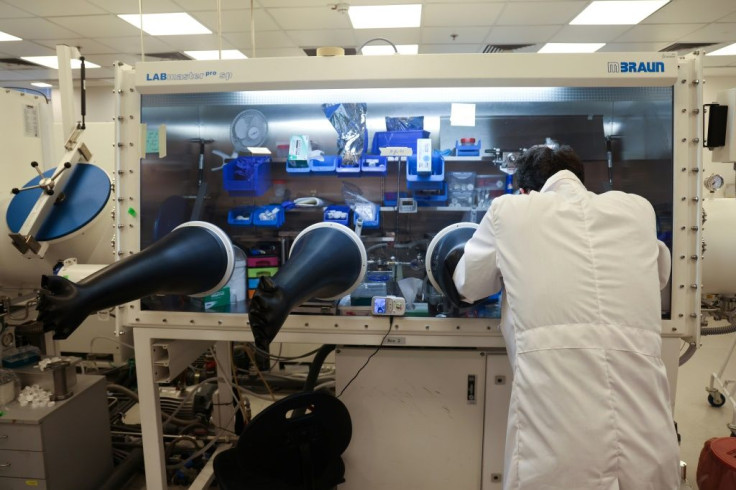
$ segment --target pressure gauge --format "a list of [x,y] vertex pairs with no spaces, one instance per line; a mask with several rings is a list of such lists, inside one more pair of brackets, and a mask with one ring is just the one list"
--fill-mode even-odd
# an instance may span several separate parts
[[704,180],[704,185],[711,193],[716,191],[722,187],[724,183],[723,177],[717,174],[712,174]]

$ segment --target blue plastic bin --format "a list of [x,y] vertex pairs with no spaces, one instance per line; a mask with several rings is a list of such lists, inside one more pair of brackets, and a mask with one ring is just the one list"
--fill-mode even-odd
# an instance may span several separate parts
[[337,174],[344,176],[350,177],[351,176],[355,177],[359,177],[361,168],[360,161],[356,161],[354,165],[346,164],[345,160],[341,158],[337,164],[336,169]]
[[241,156],[226,163],[223,169],[223,188],[232,196],[261,196],[269,189],[271,184],[270,171],[270,157],[266,156]]
[[376,132],[373,137],[371,154],[380,154],[380,148],[393,147],[407,147],[412,149],[412,153],[416,155],[417,145],[417,139],[426,138],[430,138],[430,132],[422,130],[410,130],[406,131],[394,131]]
[[375,220],[369,220],[359,214],[359,213],[356,209],[353,213],[353,217],[352,220],[354,226],[358,218],[363,218],[363,228],[372,229],[379,228],[380,224],[380,208],[377,206],[373,206],[375,207],[374,212]]
[[455,152],[457,156],[480,156],[481,142],[479,139],[476,144],[463,144],[462,145],[460,141],[456,141]]
[[[332,205],[326,207],[324,211],[324,221],[338,223],[347,226],[349,225],[350,207],[345,205]],[[344,218],[340,218],[330,215],[335,212],[345,213]]]
[[311,170],[311,166],[309,162],[304,163],[303,161],[290,161],[287,159],[285,166],[287,173],[296,174],[308,174]]
[[[258,227],[278,228],[283,225],[285,218],[283,208],[279,205],[269,205],[255,208],[252,214],[253,224]],[[262,217],[261,215],[266,212],[276,210],[276,212],[273,217]]]
[[[397,192],[385,192],[384,195],[384,206],[396,206],[398,202],[397,199]],[[399,199],[408,197],[408,193],[403,191],[399,193]]]
[[441,182],[441,187],[437,190],[424,189],[424,192],[420,190],[413,192],[413,197],[418,206],[443,206],[447,201],[448,197],[447,186],[445,182]]
[[362,174],[380,176],[386,175],[388,166],[388,161],[387,157],[376,155],[364,155],[361,159],[361,163],[360,165]]
[[415,155],[409,156],[407,160],[406,170],[407,186],[410,189],[442,189],[444,180],[444,157],[437,151],[433,151],[432,156],[432,170],[431,174],[421,175],[417,175],[417,164]]
[[252,214],[255,208],[254,206],[241,206],[231,209],[228,213],[228,224],[241,227],[250,226],[253,224]]
[[326,174],[330,174],[335,173],[337,167],[342,160],[340,156],[330,155],[323,155],[324,160],[322,161],[314,159],[309,159],[309,165],[311,172],[315,173]]

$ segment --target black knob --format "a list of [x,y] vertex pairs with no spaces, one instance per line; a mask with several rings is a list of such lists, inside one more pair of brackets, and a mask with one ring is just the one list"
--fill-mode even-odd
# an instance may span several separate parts
[[69,168],[71,168],[71,163],[69,162],[65,162],[64,165],[64,167],[68,169]]
[[10,191],[14,194],[17,194],[21,191],[17,188],[14,188]]
[[31,164],[32,168],[33,166],[34,168],[39,166],[39,163],[35,161],[32,161]]
[[52,189],[48,189],[50,190],[46,190],[47,195],[54,195],[54,190]]

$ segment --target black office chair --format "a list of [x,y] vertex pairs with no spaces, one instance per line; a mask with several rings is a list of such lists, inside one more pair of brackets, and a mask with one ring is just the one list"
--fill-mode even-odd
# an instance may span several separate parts
[[219,487],[224,490],[328,490],[343,482],[345,469],[341,456],[351,440],[352,428],[349,412],[342,402],[332,395],[318,392],[302,392],[287,397],[274,403],[256,416],[244,429],[235,448],[224,451],[216,456],[213,465]]

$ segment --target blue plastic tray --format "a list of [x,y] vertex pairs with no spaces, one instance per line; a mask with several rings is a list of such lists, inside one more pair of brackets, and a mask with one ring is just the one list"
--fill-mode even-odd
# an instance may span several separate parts
[[479,139],[475,145],[471,144],[462,144],[458,141],[456,141],[455,152],[457,156],[480,156],[481,142]]
[[[324,211],[324,222],[332,222],[342,224],[348,227],[349,221],[350,211],[350,207],[345,205],[332,205],[326,207]],[[345,213],[345,217],[342,219],[329,217],[330,213],[335,211]]]
[[309,160],[309,165],[311,172],[315,173],[328,174],[335,173],[337,167],[342,160],[340,156],[330,155],[323,155],[324,161],[316,160],[315,159]]
[[270,157],[266,156],[242,156],[227,162],[223,168],[223,188],[232,196],[258,196],[262,195],[269,189],[271,184],[270,171]]
[[437,151],[433,151],[432,156],[432,170],[431,174],[423,175],[417,175],[417,167],[416,156],[409,156],[407,159],[406,171],[407,185],[408,189],[441,189],[444,179],[444,157]]
[[388,166],[388,161],[387,157],[376,155],[364,155],[361,159],[361,163],[360,165],[362,173],[368,175],[375,175],[377,176],[386,175]]
[[448,195],[447,190],[447,186],[445,182],[441,182],[441,186],[439,190],[432,190],[431,193],[425,194],[420,191],[416,191],[413,193],[413,197],[418,206],[435,206],[442,205],[447,202]]
[[393,147],[407,147],[412,149],[413,154],[416,154],[417,146],[417,139],[426,138],[430,138],[430,132],[422,130],[409,130],[407,131],[396,131],[376,132],[373,139],[371,153],[376,154],[380,154],[380,148]]
[[[369,228],[371,229],[375,228],[379,228],[380,224],[380,208],[377,206],[375,206],[374,214],[376,219],[372,220],[368,220],[363,217],[363,228]],[[354,211],[353,213],[353,217],[352,221],[354,226],[356,224],[356,220],[361,217],[358,212]]]
[[336,172],[341,175],[351,177],[349,176],[359,177],[361,168],[359,160],[355,165],[344,165],[344,161],[341,159],[338,163],[336,167]]
[[[258,227],[278,228],[283,225],[285,218],[283,208],[279,205],[267,205],[269,206],[256,207],[252,214],[253,224]],[[271,218],[261,217],[261,214],[265,212],[274,210],[275,208],[276,210],[275,216]]]
[[228,224],[235,226],[245,227],[246,226],[251,226],[253,222],[252,214],[255,209],[255,206],[241,206],[231,209],[228,213]]

